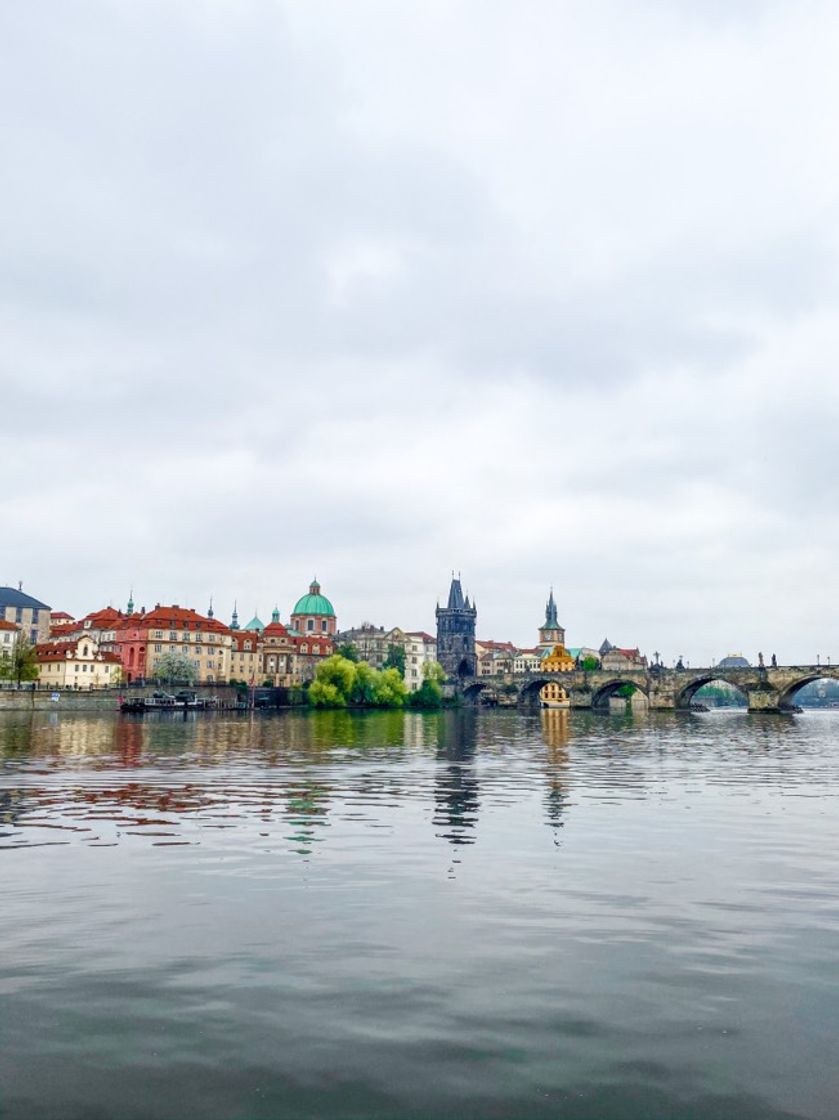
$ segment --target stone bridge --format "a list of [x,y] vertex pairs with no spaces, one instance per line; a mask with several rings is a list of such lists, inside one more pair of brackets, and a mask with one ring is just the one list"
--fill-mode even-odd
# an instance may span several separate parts
[[818,679],[839,680],[839,667],[811,665],[757,668],[634,669],[618,671],[596,670],[592,671],[574,670],[564,672],[519,674],[462,679],[452,683],[452,691],[468,702],[478,702],[481,692],[489,690],[504,703],[526,706],[538,704],[538,695],[542,686],[551,681],[557,682],[567,691],[572,708],[608,708],[608,700],[627,684],[632,684],[644,695],[651,710],[688,710],[695,692],[710,682],[724,681],[739,690],[746,698],[749,711],[780,712],[794,708],[797,690]]

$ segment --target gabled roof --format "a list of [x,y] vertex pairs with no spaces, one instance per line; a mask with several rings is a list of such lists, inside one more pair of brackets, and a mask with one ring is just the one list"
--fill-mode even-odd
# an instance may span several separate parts
[[28,595],[18,588],[4,587],[0,587],[0,608],[11,607],[33,608],[50,610],[51,608],[46,604]]
[[63,611],[51,611],[51,622],[56,623],[66,623],[75,621],[73,616],[67,612]]
[[406,632],[406,636],[411,637],[417,637],[423,639],[424,642],[436,643],[436,638],[424,631],[414,631],[410,632]]
[[0,618],[0,630],[18,631],[18,626],[12,623]]

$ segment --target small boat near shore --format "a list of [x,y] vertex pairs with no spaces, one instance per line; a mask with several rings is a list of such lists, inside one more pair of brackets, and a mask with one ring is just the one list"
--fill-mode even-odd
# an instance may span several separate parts
[[148,712],[202,710],[212,709],[218,707],[218,701],[213,697],[198,697],[195,693],[184,690],[175,694],[156,692],[149,696],[130,698],[121,698],[120,703],[120,711],[126,713],[143,714]]

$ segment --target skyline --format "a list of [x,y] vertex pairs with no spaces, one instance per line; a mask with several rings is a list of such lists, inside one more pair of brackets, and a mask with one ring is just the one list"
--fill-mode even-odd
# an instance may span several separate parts
[[286,611],[317,571],[343,620],[429,629],[453,564],[477,600],[483,636],[529,643],[551,583],[571,643],[609,640],[707,663],[734,650],[802,662],[830,654],[839,614],[830,594],[839,542],[834,490],[839,397],[834,355],[839,348],[839,141],[827,106],[839,102],[839,10],[827,3],[547,3],[317,3],[47,0],[0,11],[0,88],[6,171],[0,190],[0,383],[4,416],[0,579],[75,613],[113,602],[178,602],[229,617],[234,602]]

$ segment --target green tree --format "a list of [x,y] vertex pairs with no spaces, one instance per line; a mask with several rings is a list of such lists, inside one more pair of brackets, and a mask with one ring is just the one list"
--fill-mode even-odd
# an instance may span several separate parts
[[340,708],[345,706],[396,708],[404,705],[406,696],[405,685],[398,671],[392,668],[378,671],[365,662],[353,662],[336,654],[320,663],[308,691],[308,701],[313,707]]
[[337,647],[337,654],[352,662],[356,663],[360,661],[358,650],[354,643],[348,642]]
[[390,643],[387,656],[384,663],[383,669],[396,669],[402,678],[404,678],[405,672],[405,652],[404,647],[395,643]]
[[19,632],[16,637],[10,653],[3,655],[3,660],[0,664],[0,675],[11,680],[15,680],[18,684],[36,680],[38,676],[38,665],[35,647],[23,632]]
[[438,709],[442,707],[443,700],[442,685],[446,678],[445,671],[438,661],[430,661],[423,664],[423,682],[419,689],[412,693],[409,699],[410,706],[419,709]]
[[599,663],[596,657],[589,655],[582,660],[581,667],[584,671],[593,671],[599,668]]
[[185,654],[174,651],[167,651],[155,663],[153,671],[153,678],[159,682],[175,682],[192,684],[196,681],[197,672],[193,661]]

